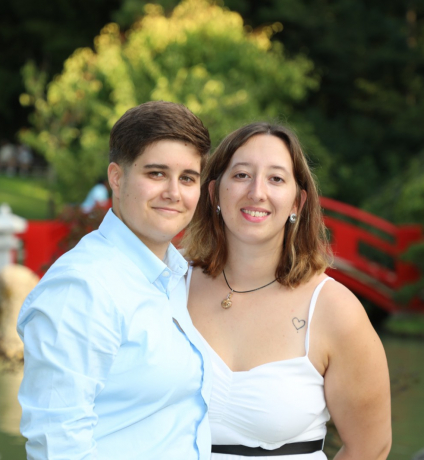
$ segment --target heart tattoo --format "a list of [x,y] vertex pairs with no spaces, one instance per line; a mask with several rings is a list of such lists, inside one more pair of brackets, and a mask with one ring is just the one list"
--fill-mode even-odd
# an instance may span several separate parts
[[302,328],[305,327],[306,322],[304,321],[306,320],[300,320],[296,317],[295,316],[292,320],[292,322],[297,331]]

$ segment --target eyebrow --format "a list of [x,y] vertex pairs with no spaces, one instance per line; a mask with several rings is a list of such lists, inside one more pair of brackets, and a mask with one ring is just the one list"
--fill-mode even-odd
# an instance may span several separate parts
[[[273,169],[281,170],[287,173],[290,172],[284,166],[278,165],[271,165],[270,168]],[[238,162],[231,167],[231,169],[233,169],[240,166],[252,166],[252,164],[247,162]]]
[[[155,169],[168,170],[170,169],[168,165],[164,164],[147,164],[143,166],[146,169]],[[200,173],[198,171],[190,169],[186,169],[182,171],[184,172],[182,173],[194,175],[195,176],[200,177]]]

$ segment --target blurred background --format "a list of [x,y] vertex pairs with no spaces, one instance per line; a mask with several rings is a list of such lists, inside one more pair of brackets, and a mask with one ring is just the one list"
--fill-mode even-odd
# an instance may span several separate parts
[[[424,250],[424,2],[419,0],[224,0],[163,0],[149,3],[141,0],[64,0],[40,3],[29,0],[3,0],[0,5],[0,206],[0,240],[8,237],[10,256],[0,260],[0,270],[14,263],[29,270],[16,276],[0,272],[0,398],[0,460],[24,460],[24,440],[19,434],[20,407],[15,400],[23,368],[18,344],[12,351],[15,315],[33,275],[39,277],[60,253],[72,247],[81,236],[98,225],[105,211],[105,202],[89,211],[79,208],[89,192],[104,179],[108,158],[108,137],[113,124],[127,109],[146,101],[160,99],[183,103],[205,122],[215,147],[226,134],[245,123],[260,120],[288,123],[298,134],[319,183],[326,220],[337,261],[331,275],[345,283],[360,298],[383,341],[391,370],[394,438],[390,460],[424,459],[424,435]],[[338,444],[337,432],[330,426],[327,451],[330,459]]]

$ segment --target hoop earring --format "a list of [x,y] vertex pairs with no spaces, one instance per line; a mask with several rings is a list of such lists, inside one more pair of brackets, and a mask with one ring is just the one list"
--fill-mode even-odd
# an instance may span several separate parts
[[219,215],[221,211],[221,209],[219,205],[217,205],[216,211],[217,215]]
[[293,224],[296,223],[297,219],[297,215],[294,213],[292,213],[289,218],[289,222]]

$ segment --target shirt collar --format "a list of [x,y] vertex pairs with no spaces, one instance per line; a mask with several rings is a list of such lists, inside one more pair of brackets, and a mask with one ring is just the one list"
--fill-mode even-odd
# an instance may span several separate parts
[[99,227],[99,231],[101,235],[111,242],[140,268],[150,283],[154,283],[161,275],[164,270],[171,270],[172,274],[180,278],[185,275],[188,265],[186,261],[175,247],[170,243],[164,259],[166,263],[158,258],[110,209]]

